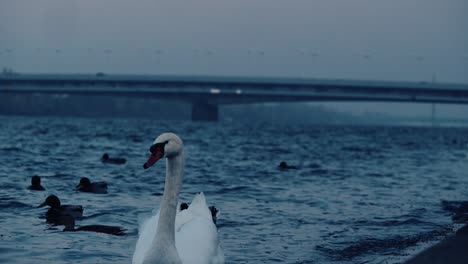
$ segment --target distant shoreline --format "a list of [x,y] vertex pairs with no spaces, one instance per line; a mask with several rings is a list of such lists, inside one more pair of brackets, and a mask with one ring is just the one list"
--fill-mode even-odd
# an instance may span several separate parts
[[[0,115],[43,116],[89,117],[144,118],[171,120],[191,120],[192,105],[187,102],[179,102],[149,98],[133,98],[105,96],[88,97],[84,96],[42,95],[5,95],[0,98]],[[291,103],[284,103],[266,104],[262,103],[241,105],[221,105],[219,109],[220,113],[219,121],[236,122],[263,122],[275,124],[320,125],[351,125],[364,126],[368,125],[393,126],[440,127],[468,127],[468,119],[464,120],[440,117],[433,120],[428,117],[411,117],[397,116],[376,112],[370,112],[362,114],[355,114],[351,112],[339,110],[326,106],[321,103],[316,104],[295,102]]]
[[[439,121],[433,126],[431,122],[423,121],[385,121],[381,122],[363,121],[351,121],[323,122],[317,121],[319,122],[303,123],[296,123],[293,125],[313,125],[336,126],[372,126],[395,127],[418,127],[425,128],[423,127],[432,128],[468,128],[468,121],[462,121],[458,122],[450,121]],[[162,118],[134,115],[127,115],[99,114],[95,115],[85,114],[81,115],[75,114],[63,114],[41,113],[37,113],[33,114],[29,113],[4,113],[0,112],[0,117],[9,117],[54,118],[88,118],[107,119],[111,118],[124,119],[148,119],[172,121],[192,121],[188,116],[180,116],[169,118]],[[245,120],[233,120],[229,118],[223,118],[218,121],[221,122],[248,122]],[[274,123],[269,120],[264,120],[255,120],[258,122],[275,125],[279,125],[283,124],[282,122]],[[284,125],[288,125],[286,122]]]

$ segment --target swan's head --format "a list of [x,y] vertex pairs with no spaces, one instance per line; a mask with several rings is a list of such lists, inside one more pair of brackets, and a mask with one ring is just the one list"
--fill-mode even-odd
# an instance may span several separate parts
[[150,148],[151,155],[148,160],[143,166],[146,169],[150,167],[156,163],[159,159],[164,158],[173,158],[179,155],[183,150],[183,143],[181,139],[176,135],[172,133],[164,133],[159,136],[156,139],[153,143]]

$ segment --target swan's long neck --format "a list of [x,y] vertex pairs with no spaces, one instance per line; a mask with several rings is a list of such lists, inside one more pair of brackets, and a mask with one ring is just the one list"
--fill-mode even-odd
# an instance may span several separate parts
[[166,159],[166,169],[165,186],[160,208],[160,215],[157,228],[156,246],[165,247],[169,246],[175,248],[175,219],[177,211],[177,207],[179,194],[184,171],[184,154],[182,150],[177,156]]

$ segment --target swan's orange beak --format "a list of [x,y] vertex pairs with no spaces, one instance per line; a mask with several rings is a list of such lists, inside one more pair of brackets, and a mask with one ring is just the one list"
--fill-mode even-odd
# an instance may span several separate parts
[[150,167],[155,164],[158,160],[162,158],[164,155],[163,151],[159,148],[157,148],[155,152],[151,154],[149,158],[145,164],[143,165],[144,169],[146,169]]

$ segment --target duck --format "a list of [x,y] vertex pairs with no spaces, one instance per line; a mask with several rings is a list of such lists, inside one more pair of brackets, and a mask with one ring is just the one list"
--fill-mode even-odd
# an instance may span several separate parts
[[107,183],[102,181],[103,182],[91,182],[89,178],[85,177],[82,177],[79,183],[76,187],[77,191],[85,192],[103,194],[107,193]]
[[288,169],[297,169],[297,167],[295,166],[289,165],[284,161],[282,161],[278,166],[278,168],[283,170]]
[[117,164],[124,164],[126,163],[126,159],[122,158],[110,158],[109,154],[105,153],[104,153],[101,159],[102,163]]
[[188,204],[186,203],[181,203],[179,209],[179,211],[182,211],[188,209]]
[[[215,206],[210,206],[207,208],[209,208],[212,218],[213,221],[216,225],[217,215],[219,211]],[[179,207],[179,211],[185,210],[188,209],[188,204],[186,203],[181,203]]]
[[132,261],[133,264],[156,263],[171,263],[200,264],[204,263],[219,264],[224,263],[224,254],[219,242],[217,229],[214,223],[203,192],[196,194],[189,206],[183,210],[178,210],[178,202],[184,171],[185,158],[182,140],[175,133],[164,133],[157,137],[150,148],[151,155],[143,167],[147,169],[154,165],[159,159],[166,158],[166,172],[164,190],[159,211],[143,223],[139,231],[140,235],[137,241]]
[[40,176],[36,175],[32,177],[31,178],[31,185],[27,188],[30,190],[44,191],[45,189],[41,184],[41,180]]
[[212,219],[214,223],[215,225],[217,220],[217,215],[219,211],[215,206],[209,206],[210,214],[211,212]]
[[63,224],[65,220],[64,221],[64,216],[69,215],[76,219],[80,219],[83,217],[83,213],[84,209],[81,205],[62,205],[59,198],[55,195],[49,195],[43,203],[38,206],[40,208],[46,206],[51,206],[46,213],[46,222],[54,224]]
[[126,235],[125,231],[126,230],[121,227],[104,225],[86,225],[75,228],[75,219],[70,215],[64,215],[63,218],[63,223],[66,227],[62,231],[66,232],[86,231],[91,232],[104,233],[117,236],[122,236]]

